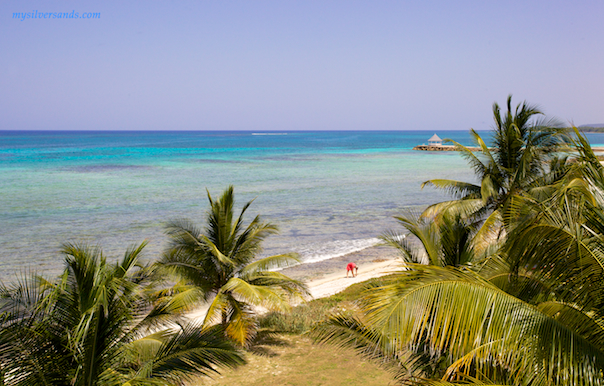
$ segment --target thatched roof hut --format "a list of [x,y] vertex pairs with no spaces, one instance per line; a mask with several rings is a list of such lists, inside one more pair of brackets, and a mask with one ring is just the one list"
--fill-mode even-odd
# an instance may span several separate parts
[[428,140],[428,144],[431,146],[442,146],[442,139],[436,134],[435,134]]

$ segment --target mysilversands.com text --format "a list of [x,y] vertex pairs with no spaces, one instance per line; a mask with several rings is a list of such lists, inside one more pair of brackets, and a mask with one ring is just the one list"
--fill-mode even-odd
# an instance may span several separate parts
[[87,12],[81,13],[73,11],[69,12],[40,12],[37,10],[30,12],[16,12],[12,14],[12,19],[20,19],[22,22],[26,19],[100,19],[100,12]]

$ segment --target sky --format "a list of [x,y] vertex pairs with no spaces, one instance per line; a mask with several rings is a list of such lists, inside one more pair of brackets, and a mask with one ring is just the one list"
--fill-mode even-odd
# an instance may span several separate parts
[[[492,103],[504,105],[508,95],[513,93],[513,104],[525,101],[539,106],[548,116],[576,125],[604,123],[604,4],[601,0],[493,1],[404,1],[261,0],[231,1],[140,1],[0,0],[0,130],[469,130],[489,130],[492,126]],[[14,18],[14,13],[37,13],[100,14],[92,18]]]

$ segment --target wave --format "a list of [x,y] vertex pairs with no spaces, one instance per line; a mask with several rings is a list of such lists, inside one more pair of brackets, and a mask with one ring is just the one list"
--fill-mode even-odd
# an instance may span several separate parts
[[252,135],[286,135],[289,133],[252,133]]
[[320,245],[311,246],[294,250],[301,256],[302,264],[307,263],[313,263],[339,257],[366,249],[376,245],[381,241],[377,238],[370,238],[368,239],[340,240],[324,243]]

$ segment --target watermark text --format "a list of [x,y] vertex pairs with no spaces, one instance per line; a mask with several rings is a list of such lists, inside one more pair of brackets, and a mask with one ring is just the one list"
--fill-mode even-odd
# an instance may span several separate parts
[[15,12],[11,15],[13,19],[17,19],[23,21],[27,19],[100,19],[101,15],[100,12],[85,12],[81,13],[74,10],[70,12],[40,12],[37,10],[29,12]]

